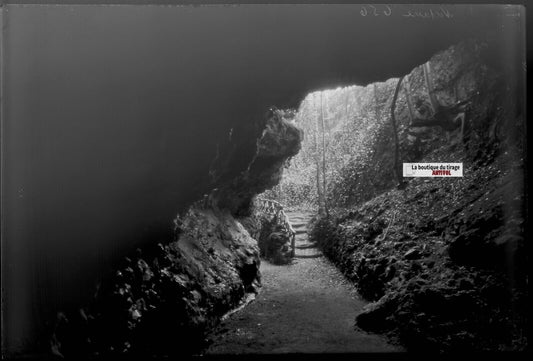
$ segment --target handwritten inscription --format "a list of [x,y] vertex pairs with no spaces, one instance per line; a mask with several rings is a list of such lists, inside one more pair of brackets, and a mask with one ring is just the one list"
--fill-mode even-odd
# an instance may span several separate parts
[[360,14],[365,17],[368,16],[378,16],[382,15],[387,16],[391,16],[392,14],[392,10],[390,6],[386,5],[381,9],[373,5],[366,5],[361,7]]
[[[448,9],[441,6],[437,8],[421,9],[415,9],[417,8],[402,11],[401,16],[408,18],[418,18],[435,20],[436,19],[449,19],[454,18],[454,14]],[[365,5],[360,8],[360,15],[364,17],[375,17],[380,16],[389,17],[393,14],[393,10],[391,6],[387,5],[382,5],[378,6],[374,5]]]
[[434,19],[443,18],[449,19],[455,16],[449,10],[442,7],[440,7],[436,9],[422,10],[409,10],[405,13],[401,15],[405,17],[420,18]]

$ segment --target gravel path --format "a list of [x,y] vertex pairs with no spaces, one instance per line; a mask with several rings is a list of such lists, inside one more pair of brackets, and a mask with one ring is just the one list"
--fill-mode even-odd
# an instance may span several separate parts
[[359,298],[354,288],[335,267],[321,255],[320,251],[308,243],[305,228],[310,215],[295,212],[288,215],[297,233],[296,249],[296,258],[292,264],[283,266],[273,265],[263,260],[261,266],[263,287],[255,300],[223,321],[219,327],[210,334],[208,338],[211,343],[204,354],[251,354],[286,353],[342,353],[365,352],[392,352],[403,351],[400,347],[391,345],[384,337],[354,330],[354,318],[366,303]]

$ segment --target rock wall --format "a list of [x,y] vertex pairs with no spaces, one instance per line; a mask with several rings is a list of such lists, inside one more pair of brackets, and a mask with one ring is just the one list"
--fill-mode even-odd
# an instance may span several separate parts
[[274,264],[287,264],[291,262],[293,258],[292,241],[295,235],[287,217],[283,210],[275,212],[274,214],[265,212],[261,207],[261,204],[257,204],[252,214],[244,219],[242,219],[242,223],[252,236],[258,243],[261,257]]
[[336,210],[330,219],[321,219],[314,224],[311,238],[319,244],[325,254],[356,284],[360,294],[367,300],[373,301],[356,319],[356,325],[366,331],[385,333],[401,342],[411,351],[452,352],[523,350],[527,347],[527,267],[528,257],[526,253],[524,199],[524,172],[521,162],[514,155],[500,156],[489,165],[474,165],[466,163],[469,171],[464,178],[456,181],[442,179],[429,182],[419,179],[410,182],[404,190],[395,189],[384,193],[361,205],[344,211]]
[[[452,352],[523,350],[527,349],[527,261],[525,233],[526,206],[524,182],[524,106],[520,87],[503,66],[494,62],[486,53],[491,44],[468,40],[432,57],[430,61],[437,97],[443,105],[458,99],[472,98],[466,114],[465,131],[432,126],[412,128],[408,126],[409,113],[406,98],[398,100],[398,119],[402,161],[439,162],[463,162],[464,178],[411,178],[403,189],[395,189],[392,168],[392,145],[377,136],[369,159],[360,163],[370,168],[351,168],[350,161],[342,170],[354,170],[354,176],[341,176],[332,180],[331,217],[316,220],[310,237],[319,244],[325,253],[357,286],[361,295],[372,302],[356,319],[356,325],[366,331],[385,333],[397,339],[413,351]],[[409,74],[410,92],[417,113],[423,113],[427,97],[423,72],[418,66]],[[392,80],[383,95],[391,96]],[[334,198],[343,194],[353,195],[353,199]],[[371,129],[386,131],[370,122]],[[372,185],[377,180],[386,182]]]
[[[296,155],[301,150],[302,130],[285,120],[282,112],[272,107],[265,116],[269,120],[264,126],[261,133],[253,147],[248,146],[248,150],[253,148],[254,152],[247,154],[253,156],[245,171],[220,185],[215,191],[219,204],[239,216],[246,216],[250,215],[253,197],[275,186],[281,181],[283,172],[288,159]],[[227,178],[228,168],[227,164],[232,164],[233,159],[241,159],[244,146],[231,148],[226,157],[231,161],[221,161],[219,166],[212,169],[213,176],[220,182]],[[245,128],[243,134],[254,133]],[[244,139],[252,139],[248,136]]]
[[[284,162],[299,150],[301,135],[299,130],[284,120],[277,111],[270,111],[262,122],[264,129],[256,139],[241,138],[241,143],[230,146],[216,161],[233,167],[222,167],[216,163],[212,168],[213,183],[218,186],[191,206],[186,213],[176,217],[174,239],[147,247],[124,259],[123,263],[109,279],[103,280],[92,302],[84,307],[58,314],[51,343],[52,353],[65,356],[99,356],[129,354],[152,356],[165,356],[196,353],[204,346],[204,333],[216,324],[221,316],[238,305],[247,293],[256,292],[260,284],[258,243],[240,222],[246,222],[242,215],[251,214],[254,195],[278,183]],[[223,178],[236,171],[241,160],[232,159],[237,154],[252,160],[229,182]],[[239,154],[238,149],[253,149],[252,154]],[[224,168],[225,174],[216,170]]]

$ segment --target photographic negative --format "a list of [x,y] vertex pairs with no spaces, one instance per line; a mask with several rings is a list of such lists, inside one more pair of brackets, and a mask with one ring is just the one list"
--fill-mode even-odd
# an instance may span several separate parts
[[0,7],[2,30],[2,354],[9,358],[75,357],[173,357],[182,355],[285,354],[518,351],[527,349],[526,325],[527,283],[525,157],[526,142],[525,81],[525,8],[520,5],[297,4],[169,5],[145,4],[6,4]]

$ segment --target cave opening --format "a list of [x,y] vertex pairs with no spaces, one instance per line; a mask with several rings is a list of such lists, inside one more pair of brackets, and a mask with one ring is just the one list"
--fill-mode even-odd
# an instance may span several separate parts
[[[310,92],[296,109],[278,110],[279,118],[303,132],[299,153],[287,158],[278,183],[255,198],[253,208],[261,226],[254,236],[260,248],[263,289],[257,306],[241,312],[243,316],[226,324],[231,328],[248,327],[249,332],[265,342],[252,344],[262,352],[302,352],[311,350],[332,351],[327,334],[336,340],[345,339],[349,346],[335,344],[336,349],[390,352],[417,350],[445,352],[452,349],[489,348],[488,338],[499,344],[527,342],[516,328],[523,327],[527,279],[524,266],[527,261],[516,252],[524,247],[522,230],[510,225],[523,223],[523,209],[519,202],[524,190],[521,125],[524,114],[519,82],[515,75],[495,60],[494,43],[468,39],[440,51],[406,75],[362,86],[345,86]],[[290,331],[283,334],[297,345],[277,347],[285,343],[266,334],[290,324],[307,337],[308,315],[312,315],[321,338],[311,339],[312,347]],[[239,343],[249,335],[229,332],[222,337],[216,335],[208,353],[248,352],[252,349]],[[343,334],[341,325],[330,320],[350,314],[359,329],[393,336],[392,340],[368,339],[365,348],[354,334]],[[413,164],[437,178],[408,178],[405,164]],[[485,294],[485,287],[500,288],[503,298]],[[469,311],[456,312],[456,306],[483,314],[473,323]],[[493,327],[489,314],[496,314],[504,331]],[[267,312],[266,307],[284,305],[285,312]],[[277,316],[275,325],[260,316],[266,313]],[[477,301],[465,301],[464,292]],[[460,171],[458,178],[445,178]],[[327,308],[329,319],[320,315]],[[509,94],[498,89],[514,89]],[[429,320],[439,326],[430,328]],[[499,247],[487,244],[501,242]],[[427,335],[413,333],[423,330]]]

